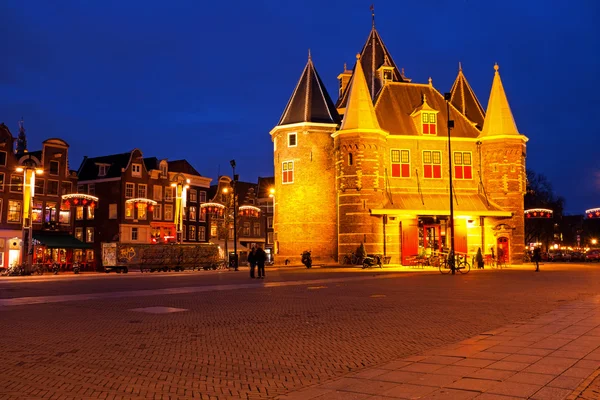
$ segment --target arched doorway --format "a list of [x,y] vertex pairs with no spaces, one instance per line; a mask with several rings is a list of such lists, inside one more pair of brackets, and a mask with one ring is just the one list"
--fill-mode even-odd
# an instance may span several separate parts
[[504,259],[504,263],[509,263],[510,258],[509,249],[509,239],[506,237],[498,237],[497,240],[497,256],[499,260],[502,256]]

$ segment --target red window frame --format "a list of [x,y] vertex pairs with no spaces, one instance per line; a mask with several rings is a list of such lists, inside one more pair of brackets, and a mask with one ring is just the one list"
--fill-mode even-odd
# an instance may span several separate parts
[[289,183],[293,183],[294,181],[294,162],[292,161],[286,161],[282,163],[282,183],[286,184]]
[[429,113],[423,112],[422,115],[422,133],[424,134],[433,135],[437,135],[437,131],[436,114],[434,113]]
[[406,178],[410,177],[410,150],[400,149],[392,149],[391,152],[391,157],[392,177],[401,177]]
[[472,157],[471,152],[454,152],[454,175],[456,179],[472,179]]
[[442,177],[441,151],[437,151],[425,150],[423,153],[424,178],[431,179],[441,179]]

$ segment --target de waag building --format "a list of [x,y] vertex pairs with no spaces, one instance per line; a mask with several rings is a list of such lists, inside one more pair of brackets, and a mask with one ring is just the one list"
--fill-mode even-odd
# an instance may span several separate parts
[[310,57],[277,126],[270,133],[274,146],[275,186],[274,225],[277,260],[298,260],[302,251],[312,250],[313,259],[324,262],[339,261],[363,243],[368,253],[385,254],[393,264],[410,264],[415,256],[448,249],[450,245],[450,193],[448,137],[448,118],[454,122],[451,135],[455,252],[473,256],[480,247],[485,255],[503,253],[509,263],[522,263],[524,248],[524,195],[526,188],[525,158],[527,138],[518,131],[501,81],[498,64],[494,66],[492,86],[486,111],[482,107],[460,67],[448,99],[429,82],[415,84],[398,69],[374,25],[352,71],[345,69],[338,77],[340,85],[338,102],[334,105]]

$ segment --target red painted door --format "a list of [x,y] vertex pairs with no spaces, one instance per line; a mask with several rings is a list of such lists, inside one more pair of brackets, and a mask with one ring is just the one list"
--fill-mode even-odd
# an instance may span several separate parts
[[459,254],[467,254],[468,251],[467,232],[466,220],[462,219],[455,219],[454,221],[455,233],[454,231],[455,237],[455,252]]
[[418,242],[419,238],[417,221],[416,219],[413,221],[403,221],[401,226],[402,234],[402,247],[401,251],[402,263],[404,265],[408,265],[408,258],[418,255]]
[[499,260],[502,256],[504,259],[504,263],[508,263],[510,259],[509,248],[509,239],[505,237],[499,237],[497,240],[497,256]]

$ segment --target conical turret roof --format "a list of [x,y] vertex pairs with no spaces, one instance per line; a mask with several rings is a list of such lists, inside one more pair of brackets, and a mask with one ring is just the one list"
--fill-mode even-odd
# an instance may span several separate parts
[[340,130],[347,130],[356,129],[364,131],[381,130],[379,123],[377,119],[372,101],[360,58],[360,55],[357,55],[357,60],[352,81],[349,86],[348,91],[348,99],[346,109]]
[[[367,40],[360,53],[360,60],[368,87],[371,99],[373,100],[379,92],[383,84],[378,77],[377,70],[385,63],[393,68],[393,81],[398,82],[403,82],[407,80],[397,67],[374,25]],[[349,86],[340,97],[336,105],[339,108],[344,108],[347,103],[349,91]]]
[[492,86],[481,136],[512,135],[519,135],[501,80],[498,70],[500,66],[494,65],[495,73]]
[[485,114],[484,110],[467,80],[463,72],[461,64],[459,62],[459,71],[451,90],[451,103],[464,115],[471,121],[475,123],[479,129],[482,129],[484,124]]
[[309,58],[295,89],[282,115],[278,125],[285,125],[304,122],[325,123],[339,124],[341,119],[326,89],[315,68],[309,52]]

